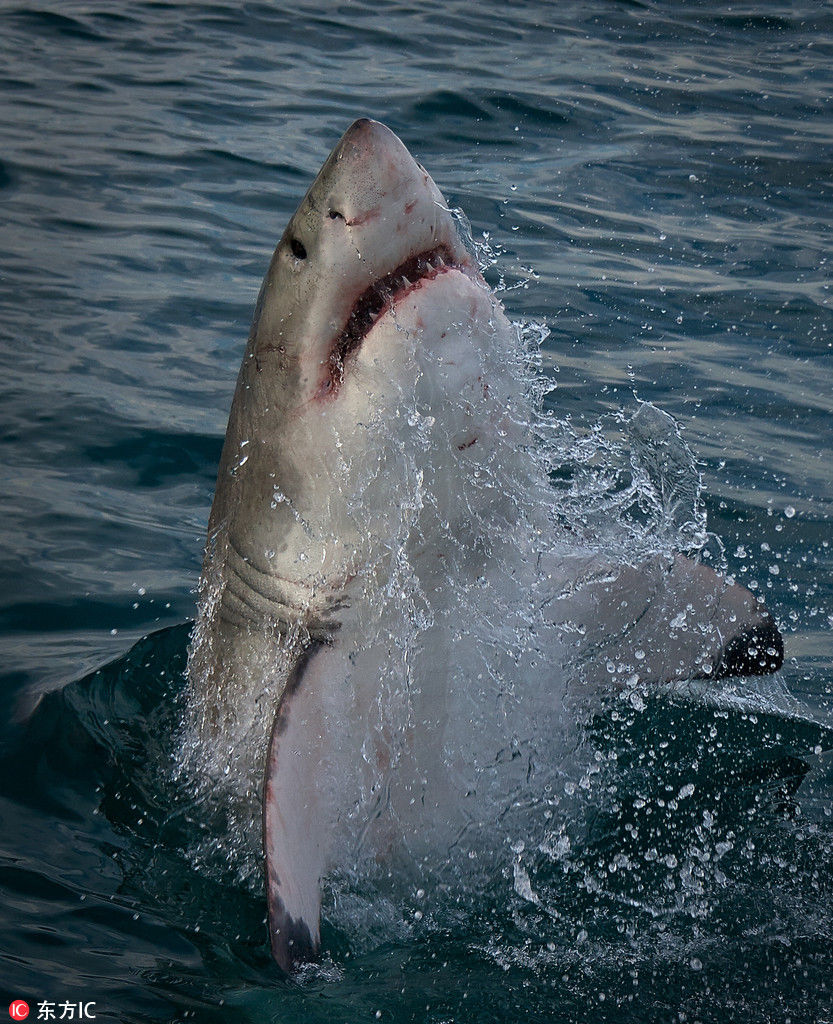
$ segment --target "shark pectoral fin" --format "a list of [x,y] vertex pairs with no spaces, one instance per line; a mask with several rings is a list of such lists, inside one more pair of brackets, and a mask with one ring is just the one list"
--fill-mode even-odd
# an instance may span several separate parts
[[328,724],[325,719],[324,698],[328,658],[326,644],[313,640],[300,656],[288,679],[275,716],[266,763],[263,797],[263,834],[270,942],[273,957],[286,973],[301,963],[314,959],[319,951],[320,884],[326,865],[328,842],[329,810],[326,788],[321,778]]
[[645,682],[665,682],[682,679],[764,674],[776,671],[783,663],[783,641],[773,618],[748,590],[721,577],[713,570],[679,555],[671,558],[657,556],[637,566],[613,566],[588,558],[570,591],[553,603],[554,613],[572,629],[570,647],[586,678],[610,679],[610,666],[627,678],[634,672]]
[[747,589],[737,584],[730,584],[710,568],[679,556],[675,560],[674,572],[688,578],[687,587],[694,596],[711,595],[708,606],[714,610],[707,628],[711,648],[719,647],[710,660],[710,670],[702,674],[716,679],[737,675],[761,675],[776,672],[783,665],[784,651],[783,638],[774,620],[762,603]]
[[659,681],[689,678],[721,678],[731,675],[756,675],[777,671],[783,660],[783,642],[774,620],[748,589],[727,581],[710,568],[679,555],[663,565],[657,590],[639,621],[634,624],[629,644],[638,643],[646,653],[640,675]]

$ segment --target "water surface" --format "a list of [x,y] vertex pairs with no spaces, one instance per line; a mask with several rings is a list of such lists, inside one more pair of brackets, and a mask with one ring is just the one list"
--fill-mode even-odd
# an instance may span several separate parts
[[[95,1000],[100,1018],[127,1021],[214,1019],[454,1021],[822,1021],[833,1014],[831,773],[825,728],[831,727],[833,336],[830,297],[833,11],[829,4],[493,3],[310,3],[142,2],[93,5],[71,1],[4,5],[0,38],[0,445],[2,683],[5,720],[50,690],[27,727],[9,724],[2,770],[2,987],[9,1000]],[[716,559],[764,596],[786,633],[787,662],[775,691],[762,684],[733,705],[659,698],[624,716],[605,704],[588,724],[576,759],[604,765],[604,780],[566,797],[562,834],[550,852],[507,852],[506,873],[451,927],[414,926],[397,942],[329,927],[329,965],[300,986],[282,981],[266,950],[262,901],[231,878],[188,861],[202,824],[168,774],[188,628],[225,419],[258,285],[283,226],[339,134],[361,114],[385,120],[501,255],[490,272],[512,317],[547,324],[544,367],[557,386],[547,402],[580,432],[648,400],[674,415],[699,462]],[[613,814],[603,795],[613,785],[631,811]],[[635,838],[631,826],[648,806],[656,824]],[[520,867],[553,916],[526,899]]]

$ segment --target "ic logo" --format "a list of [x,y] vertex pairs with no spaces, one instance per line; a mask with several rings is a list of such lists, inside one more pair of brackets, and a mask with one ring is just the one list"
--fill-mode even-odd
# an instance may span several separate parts
[[29,1005],[23,1000],[14,1000],[9,1007],[9,1014],[12,1020],[19,1021],[25,1020],[29,1014]]

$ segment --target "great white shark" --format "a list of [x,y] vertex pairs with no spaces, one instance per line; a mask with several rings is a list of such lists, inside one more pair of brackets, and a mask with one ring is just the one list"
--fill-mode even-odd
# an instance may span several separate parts
[[671,553],[617,560],[555,525],[547,466],[534,433],[531,397],[516,334],[433,180],[388,127],[361,118],[339,139],[279,241],[261,288],[231,408],[208,530],[198,614],[188,660],[191,736],[208,777],[237,779],[239,800],[261,805],[271,952],[285,971],[315,956],[319,948],[320,884],[332,864],[360,847],[382,858],[406,849],[418,862],[450,846],[518,783],[513,767],[497,770],[504,747],[556,728],[566,675],[618,684],[773,672],[784,658],[781,637],[770,613],[745,589],[726,581],[706,566]]

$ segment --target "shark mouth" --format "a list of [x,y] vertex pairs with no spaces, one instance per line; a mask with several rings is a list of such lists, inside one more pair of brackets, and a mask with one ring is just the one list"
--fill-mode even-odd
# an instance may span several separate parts
[[431,280],[450,269],[464,269],[455,262],[450,249],[443,244],[431,249],[413,256],[369,286],[355,301],[341,334],[335,339],[327,364],[327,372],[318,392],[318,397],[333,396],[343,382],[345,361],[361,346],[364,339],[386,310],[411,290],[424,281]]

